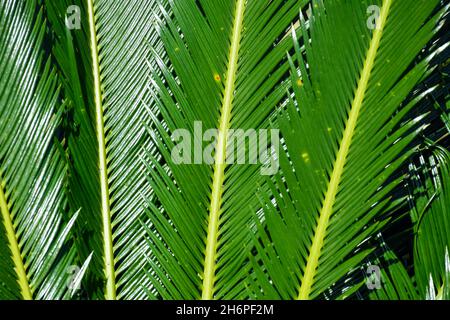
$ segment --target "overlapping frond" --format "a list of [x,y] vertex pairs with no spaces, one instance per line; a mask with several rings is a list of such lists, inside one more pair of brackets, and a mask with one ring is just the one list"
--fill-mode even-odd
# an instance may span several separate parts
[[[69,174],[70,205],[72,210],[80,210],[79,236],[78,240],[80,256],[84,259],[93,250],[93,259],[85,285],[90,297],[113,299],[142,299],[151,284],[145,274],[146,257],[149,253],[149,248],[144,238],[144,199],[150,197],[152,191],[146,182],[144,166],[139,159],[142,147],[149,144],[144,125],[148,118],[144,106],[150,104],[146,88],[148,73],[146,64],[151,48],[158,51],[158,43],[153,27],[154,2],[141,0],[125,1],[93,0],[79,1],[46,1],[47,10],[58,44],[55,54],[64,82],[64,98],[67,104],[67,158],[70,163]],[[61,17],[75,18],[80,17],[80,29],[69,29]]]
[[[151,87],[157,110],[149,109],[152,121],[149,125],[158,149],[156,153],[148,152],[149,180],[158,201],[149,201],[149,215],[154,227],[148,229],[154,257],[149,259],[152,266],[151,278],[159,297],[166,299],[227,299],[248,297],[244,280],[249,273],[248,254],[250,249],[251,231],[248,225],[253,211],[259,206],[254,191],[264,182],[260,165],[227,163],[227,153],[231,153],[228,129],[268,129],[273,108],[282,101],[286,93],[285,75],[289,68],[285,55],[293,46],[291,39],[285,37],[286,31],[296,19],[300,8],[308,2],[286,0],[265,1],[253,0],[243,1],[202,0],[197,2],[181,1],[169,1],[170,14],[163,9],[159,32],[169,59],[169,67],[156,53],[154,57],[158,64],[153,73]],[[176,129],[183,129],[195,150],[184,152],[182,163],[177,162],[176,146],[180,137],[176,133]],[[203,135],[209,129],[217,129],[218,137]],[[208,162],[204,157],[214,157],[214,161]],[[250,149],[252,142],[243,142]]]
[[62,109],[58,99],[59,93],[57,76],[43,45],[47,30],[42,9],[38,10],[38,2],[33,0],[0,0],[0,69],[2,74],[0,84],[0,299],[61,299],[70,297],[71,274],[67,271],[74,261],[75,253],[68,237],[77,215],[70,219],[66,214],[66,201],[62,192],[64,180],[64,163],[55,143],[55,132],[61,123]]
[[423,297],[430,286],[430,277],[432,282],[440,291],[447,275],[446,266],[446,256],[450,247],[450,236],[448,232],[450,225],[450,155],[447,149],[439,147],[435,147],[433,154],[428,160],[422,159],[421,167],[415,169],[416,187],[414,196],[416,204],[412,210],[412,219],[415,224],[414,231],[415,236],[414,247],[414,268],[418,289]]
[[450,300],[450,264],[449,251],[450,245],[448,232],[450,199],[449,187],[450,183],[450,174],[449,170],[450,156],[449,151],[441,147],[431,147],[433,152],[429,157],[421,156],[419,165],[411,165],[410,169],[413,186],[411,217],[414,227],[413,268],[411,276],[403,264],[397,257],[394,252],[384,245],[382,257],[375,262],[382,267],[381,281],[383,285],[369,294],[372,299],[393,300],[415,300],[419,299],[436,300]]
[[[280,154],[281,173],[271,185],[272,193],[263,194],[265,223],[259,226],[259,237],[255,242],[258,253],[255,259],[256,277],[255,297],[293,299],[310,299],[323,297],[327,290],[357,268],[370,251],[363,244],[387,223],[389,218],[386,213],[399,204],[390,198],[390,193],[404,178],[392,176],[415,150],[415,137],[427,123],[426,114],[411,119],[409,112],[427,92],[418,95],[411,101],[406,100],[417,84],[426,76],[429,57],[415,65],[410,66],[435,32],[437,23],[442,14],[434,12],[439,1],[342,1],[326,2],[316,1],[313,6],[313,13],[308,30],[303,28],[304,54],[297,45],[296,64],[292,63],[294,99],[280,117],[279,123],[287,151]],[[374,5],[378,8],[377,24],[370,28],[368,8]],[[415,18],[411,19],[410,12],[415,12]]]

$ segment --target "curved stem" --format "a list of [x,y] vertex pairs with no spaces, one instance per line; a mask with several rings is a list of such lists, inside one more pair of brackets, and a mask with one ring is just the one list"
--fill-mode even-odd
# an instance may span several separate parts
[[115,268],[114,259],[114,255],[111,220],[109,190],[107,166],[106,143],[105,139],[104,120],[102,98],[98,47],[97,42],[97,33],[93,0],[87,0],[89,20],[89,25],[91,44],[91,49],[94,83],[96,119],[96,128],[98,145],[99,159],[100,186],[101,190],[101,210],[103,230],[104,258],[105,263],[104,268],[106,280],[106,287],[105,298],[108,300],[116,300],[116,294]]

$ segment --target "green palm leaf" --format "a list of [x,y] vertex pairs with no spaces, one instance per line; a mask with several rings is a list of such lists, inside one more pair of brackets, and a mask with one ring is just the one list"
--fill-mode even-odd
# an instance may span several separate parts
[[68,221],[63,190],[65,165],[54,142],[54,134],[61,122],[62,108],[58,101],[59,92],[56,73],[50,62],[50,57],[44,52],[43,43],[47,29],[43,16],[43,10],[38,10],[38,1],[2,0],[0,4],[0,69],[2,73],[0,84],[0,289],[0,299],[59,299],[69,296],[70,274],[67,269],[74,264],[75,252],[68,235],[76,218],[76,214]]
[[[170,68],[155,52],[154,57],[158,65],[152,76],[153,97],[157,108],[148,108],[153,121],[148,125],[158,150],[149,150],[147,157],[150,184],[155,193],[156,200],[149,199],[148,214],[154,226],[148,228],[153,257],[148,257],[153,270],[149,275],[157,292],[156,296],[166,299],[228,299],[249,297],[243,281],[249,273],[248,253],[252,233],[248,226],[252,212],[259,206],[254,194],[256,186],[263,181],[258,165],[226,165],[226,159],[230,140],[226,133],[231,128],[246,130],[268,128],[274,107],[284,99],[286,84],[283,80],[288,69],[285,53],[293,47],[292,41],[284,36],[298,14],[299,5],[305,5],[308,1],[277,1],[241,0],[234,1],[202,0],[197,2],[183,1],[169,1],[169,13],[162,9],[163,18],[159,23],[159,33],[170,61]],[[177,164],[171,155],[177,144],[170,136],[178,129],[184,129],[192,138],[195,134],[196,123],[201,125],[203,130],[218,129],[218,139],[201,144],[201,148],[190,155],[192,163]],[[197,158],[210,142],[214,151],[215,165],[209,165]]]
[[[55,40],[58,44],[54,52],[63,79],[64,99],[68,106],[66,134],[67,144],[67,160],[69,164],[69,204],[73,211],[80,209],[80,218],[77,226],[79,255],[83,261],[93,249],[93,258],[85,282],[88,297],[112,299],[140,299],[145,297],[145,289],[151,286],[145,273],[146,257],[149,253],[149,247],[144,239],[145,232],[144,199],[151,196],[151,190],[145,179],[144,166],[139,160],[142,146],[147,145],[149,138],[145,131],[144,124],[149,117],[145,112],[145,106],[150,103],[146,88],[148,80],[148,70],[145,63],[151,47],[157,50],[157,41],[152,22],[155,3],[143,0],[123,1],[93,0],[79,1],[46,1],[48,16],[53,27]],[[80,29],[68,30],[63,19],[69,6],[78,6],[80,15]]]
[[[309,29],[303,28],[305,54],[296,46],[299,78],[292,62],[294,99],[280,117],[280,127],[288,152],[280,154],[281,173],[271,185],[272,193],[262,195],[265,205],[265,223],[259,225],[259,237],[255,242],[258,254],[255,260],[255,297],[293,299],[311,299],[325,296],[329,289],[357,268],[371,250],[362,245],[389,221],[387,214],[399,204],[390,200],[390,192],[403,181],[393,176],[415,149],[415,137],[427,123],[425,115],[412,119],[407,114],[427,92],[408,102],[407,98],[427,73],[428,58],[415,65],[411,64],[436,31],[436,24],[443,13],[433,13],[439,1],[404,1],[388,0],[372,2],[343,0],[322,3],[316,0]],[[380,10],[377,28],[372,31],[367,26],[367,8],[375,3]],[[417,16],[412,20],[409,12],[416,12]]]

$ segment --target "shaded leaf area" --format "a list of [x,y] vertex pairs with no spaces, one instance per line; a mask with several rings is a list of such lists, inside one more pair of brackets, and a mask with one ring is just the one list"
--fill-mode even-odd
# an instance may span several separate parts
[[[405,177],[396,173],[414,153],[420,141],[417,136],[430,121],[425,112],[412,118],[409,113],[430,90],[416,94],[412,100],[406,100],[418,83],[424,80],[428,73],[430,56],[411,67],[412,63],[432,37],[442,13],[434,11],[440,1],[378,1],[374,3],[381,8],[381,29],[372,31],[367,28],[366,9],[372,3],[345,1],[322,2],[316,1],[309,29],[303,28],[303,40],[297,47],[296,64],[292,63],[294,99],[280,116],[279,122],[287,151],[280,154],[281,173],[271,184],[272,193],[262,193],[265,222],[259,226],[259,237],[254,240],[258,254],[254,260],[255,269],[254,286],[255,297],[284,299],[305,298],[325,298],[330,294],[336,298],[352,295],[359,284],[345,279],[360,267],[372,249],[367,242],[392,219],[391,214],[404,204],[404,199],[392,199],[392,191],[401,185]],[[333,292],[328,289],[338,283],[342,285]],[[414,20],[410,18],[409,12],[418,12]]]
[[417,113],[427,111],[432,113],[433,120],[430,127],[426,129],[423,136],[430,140],[434,141],[446,147],[450,146],[449,132],[448,125],[442,125],[443,121],[448,123],[448,118],[449,110],[447,104],[449,99],[450,61],[450,46],[448,45],[450,36],[447,31],[450,25],[450,18],[449,5],[442,2],[435,10],[441,10],[447,8],[442,20],[439,22],[440,28],[426,47],[422,51],[417,59],[421,59],[435,52],[433,59],[430,62],[430,66],[433,70],[429,77],[418,86],[418,90],[423,91],[431,88],[435,88],[420,104],[417,108]]
[[75,214],[69,222],[66,213],[66,200],[63,193],[64,173],[65,166],[55,143],[55,132],[61,121],[63,107],[58,99],[59,92],[57,75],[43,46],[47,31],[42,9],[34,0],[0,0],[0,69],[2,73],[0,84],[0,290],[1,299],[55,299],[70,298],[71,293],[69,287],[71,274],[67,271],[74,262],[75,254],[69,234],[76,218]]
[[[396,299],[450,299],[449,215],[450,201],[450,143],[448,5],[442,0],[195,0],[0,0],[0,299]],[[369,11],[374,5],[381,9],[377,29],[368,28]],[[367,284],[374,276],[372,267],[381,267],[381,287],[373,291]]]

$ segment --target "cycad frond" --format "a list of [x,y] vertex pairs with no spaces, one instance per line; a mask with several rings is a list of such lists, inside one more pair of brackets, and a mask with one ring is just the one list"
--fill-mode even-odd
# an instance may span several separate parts
[[[149,254],[149,248],[144,238],[145,230],[141,222],[145,222],[143,199],[151,196],[150,188],[146,182],[144,166],[139,159],[141,147],[149,144],[144,125],[147,118],[144,105],[149,104],[146,87],[148,74],[146,63],[151,48],[158,48],[152,21],[155,2],[142,0],[124,1],[96,0],[56,1],[46,1],[49,19],[52,24],[58,45],[54,52],[64,80],[64,95],[68,108],[68,121],[72,130],[67,134],[70,194],[69,201],[72,210],[80,209],[79,238],[79,253],[84,260],[93,249],[93,262],[88,271],[87,290],[92,298],[123,299],[142,299],[145,295],[145,290],[151,286],[145,274],[145,256]],[[78,6],[81,22],[81,30],[68,30],[62,17],[71,6]]]
[[[267,298],[310,299],[321,297],[329,288],[355,269],[369,252],[362,244],[387,223],[386,211],[396,206],[396,201],[390,201],[390,192],[403,180],[392,176],[415,150],[414,138],[427,123],[425,115],[412,119],[407,115],[425,93],[407,103],[406,99],[427,73],[428,58],[415,65],[410,66],[435,32],[437,23],[442,13],[434,13],[439,1],[348,1],[343,0],[326,2],[316,1],[308,30],[303,28],[305,55],[297,45],[298,73],[294,67],[293,87],[295,99],[281,116],[279,121],[282,135],[288,152],[280,154],[281,173],[272,185],[272,195],[265,195],[265,224],[259,227],[260,238],[255,242],[258,250],[255,269],[261,269],[257,278],[256,295]],[[367,9],[372,5],[379,9],[379,16],[373,31],[368,28]],[[410,12],[415,12],[415,18],[411,19]],[[270,201],[273,195],[275,204]]]
[[[154,225],[149,231],[154,257],[150,259],[153,271],[151,277],[160,297],[167,299],[226,299],[247,297],[244,280],[250,270],[247,261],[251,234],[248,224],[252,213],[259,205],[254,195],[257,185],[264,182],[258,165],[226,165],[229,144],[228,129],[257,130],[267,128],[275,106],[285,97],[286,84],[282,81],[289,68],[284,54],[293,47],[292,40],[285,37],[286,31],[298,15],[299,5],[305,5],[307,1],[278,0],[274,1],[244,0],[229,1],[213,0],[194,1],[169,1],[171,14],[164,11],[163,21],[160,21],[160,35],[170,61],[170,68],[155,54],[159,66],[152,76],[152,84],[157,110],[150,109],[153,122],[149,126],[153,129],[157,153],[149,152],[149,180],[158,201],[149,201],[149,215]],[[198,148],[192,153],[187,150],[187,162],[178,165],[171,155],[176,143],[170,137],[178,129],[184,129]],[[208,143],[202,141],[203,133],[194,130],[200,126],[200,130],[218,129],[217,139],[208,138]],[[214,164],[210,165],[201,157],[210,155],[214,149]],[[212,149],[206,148],[211,143]]]
[[68,294],[70,281],[68,269],[74,261],[75,253],[71,244],[67,239],[76,215],[69,222],[65,215],[66,203],[63,192],[64,174],[64,163],[55,143],[55,133],[61,122],[62,107],[59,103],[59,92],[56,73],[52,66],[43,46],[47,30],[42,10],[37,11],[38,2],[31,0],[0,0],[0,69],[2,74],[0,84],[0,293],[0,299],[62,299]]

